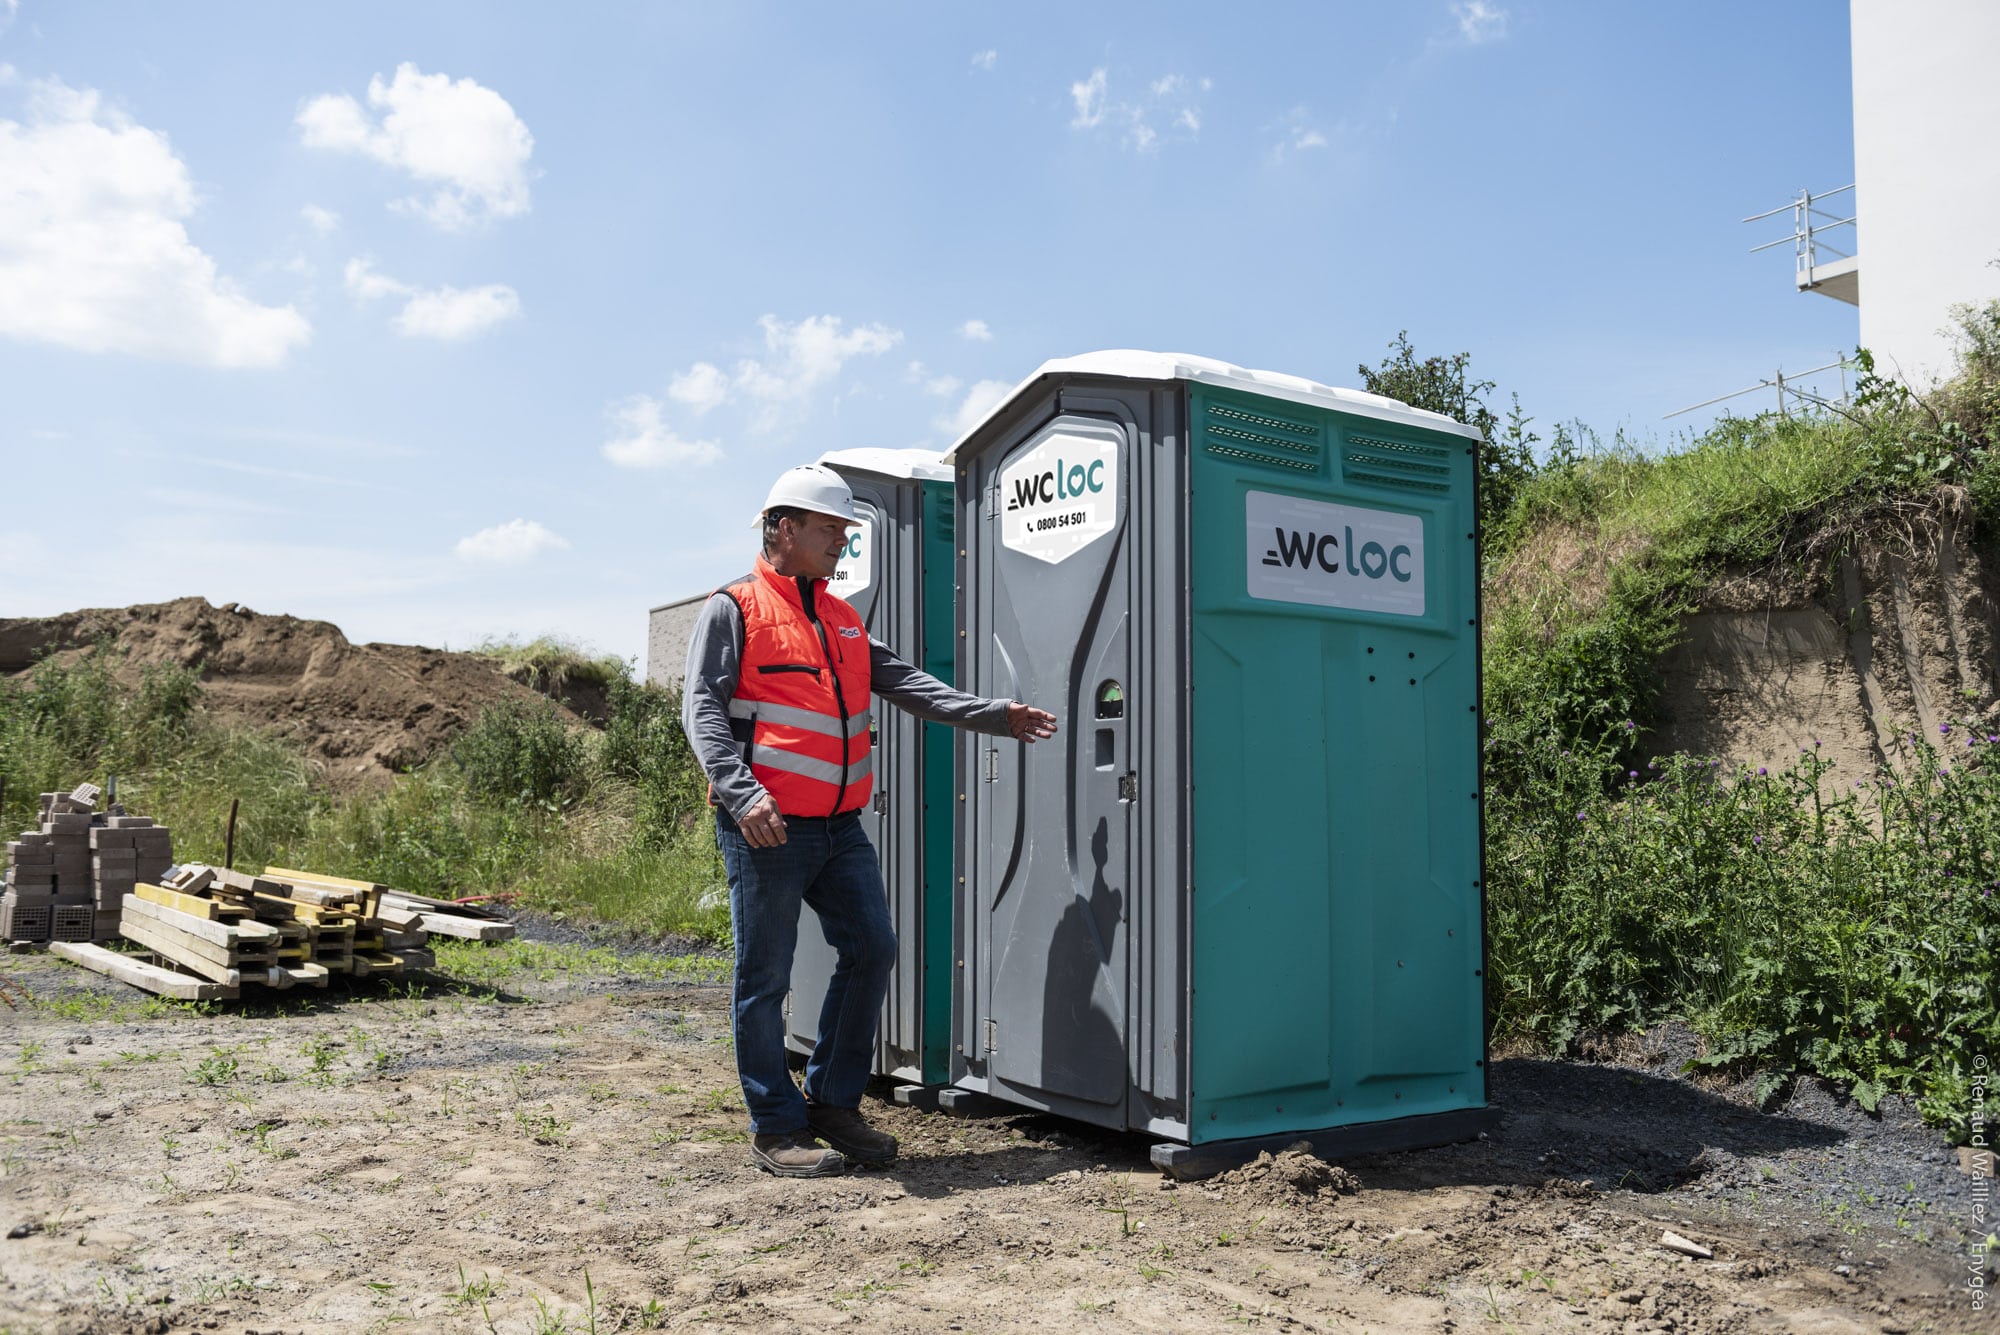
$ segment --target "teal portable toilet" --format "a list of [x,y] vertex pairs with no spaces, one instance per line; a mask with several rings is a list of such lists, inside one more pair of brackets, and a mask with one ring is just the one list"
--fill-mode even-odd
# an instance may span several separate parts
[[1188,1176],[1305,1138],[1328,1155],[1414,1147],[1473,1137],[1498,1115],[1486,1103],[1475,430],[1383,397],[1189,356],[1114,350],[1045,363],[956,444],[962,688],[1056,710],[1063,730],[1048,744],[970,737],[962,755],[954,1087],[1108,1127],[1153,1133],[1158,1166]]
[[[881,861],[898,947],[898,959],[878,1029],[874,1071],[879,1075],[922,1085],[943,1085],[949,1078],[950,1003],[953,902],[953,731],[879,702],[875,708],[874,797],[861,818]],[[907,661],[948,682],[954,679],[954,504],[950,470],[934,450],[854,449],[830,452],[819,459],[850,483],[861,518],[829,587],[856,608],[869,631]],[[810,1054],[818,1031],[819,1011],[836,959],[813,913],[802,913],[787,1009],[787,1045],[797,1054]]]

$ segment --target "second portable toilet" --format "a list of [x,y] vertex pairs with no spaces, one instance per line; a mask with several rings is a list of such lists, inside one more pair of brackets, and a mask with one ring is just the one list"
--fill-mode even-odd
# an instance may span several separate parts
[[[860,818],[880,858],[898,943],[898,958],[878,1030],[874,1073],[926,1086],[948,1080],[953,891],[953,731],[879,702],[875,710],[874,798]],[[850,484],[861,519],[828,586],[857,610],[869,632],[908,662],[950,683],[954,676],[954,511],[950,471],[935,451],[865,448],[828,452],[819,459]],[[795,1053],[810,1054],[818,1031],[819,1012],[836,960],[813,912],[801,913],[787,1012],[787,1044]]]
[[1486,1102],[1474,429],[1383,397],[1190,356],[1107,351],[1046,363],[957,443],[963,689],[1055,710],[1063,731],[1049,743],[969,738],[959,765],[961,875],[954,1086],[1107,1127],[1154,1133],[1159,1167],[1192,1174],[1306,1137],[1330,1154],[1408,1147],[1472,1137],[1494,1117]]

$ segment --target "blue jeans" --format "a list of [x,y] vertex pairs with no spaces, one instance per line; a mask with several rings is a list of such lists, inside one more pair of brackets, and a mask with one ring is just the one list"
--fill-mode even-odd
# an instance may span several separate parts
[[[753,1134],[784,1134],[806,1128],[806,1102],[847,1109],[857,1108],[871,1071],[877,1022],[896,958],[897,944],[877,855],[854,813],[823,820],[787,818],[787,843],[767,849],[750,846],[726,811],[716,810],[717,841],[728,873],[735,948],[733,1031],[739,1075]],[[786,1058],[783,1002],[788,991],[802,903],[814,909],[837,961],[821,1011],[815,1047],[806,1067],[804,1097],[792,1081]]]

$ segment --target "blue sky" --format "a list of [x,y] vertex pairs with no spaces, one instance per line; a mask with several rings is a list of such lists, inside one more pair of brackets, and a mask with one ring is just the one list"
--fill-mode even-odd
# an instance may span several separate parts
[[1792,291],[1789,252],[1746,253],[1786,227],[1736,219],[1853,180],[1846,5],[1832,3],[1638,5],[1510,0],[1215,6],[1155,4],[162,5],[0,0],[0,435],[8,500],[0,527],[0,616],[190,596],[336,621],[353,638],[464,646],[488,635],[557,633],[638,658],[648,606],[710,587],[748,565],[751,516],[775,472],[833,447],[946,445],[992,395],[1048,358],[1111,346],[1185,351],[1350,385],[1401,328],[1423,352],[1463,351],[1533,415],[1668,441],[1666,411],[1830,358],[1857,338],[1854,308]]

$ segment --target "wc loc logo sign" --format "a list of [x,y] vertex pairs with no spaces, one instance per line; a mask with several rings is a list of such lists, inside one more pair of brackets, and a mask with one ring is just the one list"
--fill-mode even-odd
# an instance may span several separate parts
[[1425,607],[1423,520],[1419,516],[1348,506],[1253,490],[1246,494],[1245,546],[1248,593],[1253,598],[1422,617]]
[[872,514],[863,507],[861,524],[849,530],[846,546],[829,581],[830,591],[845,600],[851,601],[870,587],[873,581],[875,559],[876,527]]
[[1118,479],[1117,443],[1108,437],[1056,429],[1009,462],[999,475],[1003,545],[1051,564],[1061,562],[1116,526]]

